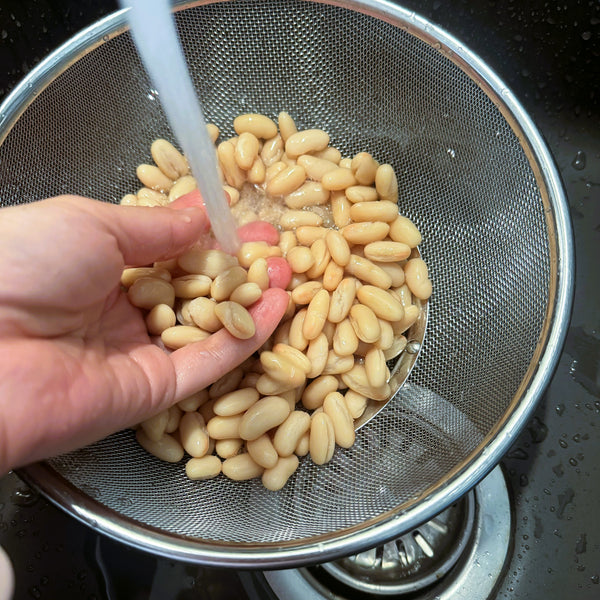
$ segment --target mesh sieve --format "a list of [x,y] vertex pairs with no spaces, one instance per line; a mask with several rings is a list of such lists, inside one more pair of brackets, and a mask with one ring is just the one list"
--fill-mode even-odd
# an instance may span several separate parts
[[[394,166],[400,183],[400,212],[412,218],[424,235],[421,249],[434,284],[426,340],[408,382],[375,418],[361,429],[352,449],[338,449],[331,464],[318,468],[306,459],[282,492],[269,492],[257,481],[235,483],[222,478],[204,482],[187,481],[182,466],[161,463],[138,447],[131,432],[122,431],[89,447],[19,472],[68,512],[107,535],[160,554],[203,563],[262,568],[323,561],[379,544],[429,519],[469,489],[496,464],[526,420],[550,378],[564,337],[572,293],[572,257],[569,220],[561,187],[544,143],[514,97],[482,62],[441,29],[390,3],[370,0],[328,4],[298,0],[235,0],[228,2],[180,4],[177,8],[177,22],[195,85],[208,119],[230,136],[233,116],[250,111],[274,116],[286,109],[301,128],[322,127],[346,157],[363,150]],[[7,99],[0,112],[0,198],[3,206],[73,192],[111,202],[136,189],[135,166],[150,161],[149,148],[155,137],[173,138],[119,12],[89,29],[52,55]]]

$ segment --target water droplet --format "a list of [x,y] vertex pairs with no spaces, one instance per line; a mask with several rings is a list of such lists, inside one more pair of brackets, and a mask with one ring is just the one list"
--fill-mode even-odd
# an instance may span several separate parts
[[600,583],[600,577],[599,575],[595,575],[590,578],[593,584],[597,584],[596,585]]
[[104,43],[105,42],[109,41],[110,37],[109,35],[104,35],[102,39],[103,39]]
[[564,413],[565,409],[565,405],[561,403],[562,404],[558,404],[555,408],[555,410],[558,416],[560,416]]
[[590,40],[592,36],[591,31],[586,31],[581,34],[582,39],[586,41]]
[[529,481],[527,475],[523,474],[520,475],[519,482],[521,487],[525,487],[528,485]]
[[528,430],[531,436],[532,442],[537,444],[543,442],[546,438],[548,434],[548,429],[546,425],[540,421],[539,417],[534,417],[528,426]]
[[554,472],[557,477],[562,477],[564,474],[564,470],[563,465],[559,463],[559,464],[552,467],[553,472]]
[[575,549],[575,553],[578,554],[582,554],[586,552],[587,548],[587,542],[586,535],[587,534],[583,533],[577,538]]
[[6,39],[8,36],[8,32],[6,30],[2,30],[1,34],[0,35],[1,39]]
[[568,446],[567,442],[563,439],[559,439],[559,445],[563,448],[567,448]]
[[19,506],[24,507],[32,506],[39,499],[39,495],[31,489],[26,487],[22,487],[15,490],[12,495],[11,499],[13,503]]
[[450,157],[454,159],[456,155],[455,149],[449,148],[448,147],[447,152],[450,156]]
[[28,589],[28,591],[29,595],[35,599],[37,600],[37,599],[41,598],[41,593],[39,589],[37,586],[33,586]]
[[571,164],[573,168],[577,170],[581,170],[585,169],[586,165],[586,156],[584,152],[580,150],[576,154]]

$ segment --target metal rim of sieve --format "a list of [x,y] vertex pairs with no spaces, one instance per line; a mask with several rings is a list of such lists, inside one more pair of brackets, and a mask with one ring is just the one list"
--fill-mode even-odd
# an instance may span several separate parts
[[[492,98],[519,138],[545,199],[546,207],[554,221],[557,284],[554,293],[553,313],[546,318],[547,342],[537,349],[538,363],[530,368],[529,383],[520,390],[518,402],[514,400],[501,421],[485,438],[464,464],[406,506],[390,511],[366,523],[350,527],[335,535],[325,535],[292,542],[282,542],[276,549],[259,544],[208,543],[160,531],[127,518],[107,508],[76,488],[44,462],[17,471],[19,476],[38,489],[55,504],[94,530],[125,543],[169,558],[210,565],[243,568],[281,568],[328,561],[378,545],[419,526],[470,490],[497,464],[531,415],[538,400],[548,384],[559,358],[569,322],[574,286],[574,257],[571,227],[565,194],[553,159],[540,134],[522,106],[507,86],[481,59],[444,30],[412,12],[383,0],[349,0],[345,2],[316,0],[321,2],[360,12],[392,23],[437,49],[462,69]],[[0,142],[36,95],[74,62],[104,42],[127,29],[125,11],[118,11],[92,25],[60,47],[41,63],[17,86],[0,107]],[[185,6],[204,4],[209,2],[193,2]]]

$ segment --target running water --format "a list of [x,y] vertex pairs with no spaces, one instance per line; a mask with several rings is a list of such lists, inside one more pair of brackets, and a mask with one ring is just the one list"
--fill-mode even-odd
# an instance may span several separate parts
[[187,65],[177,36],[175,24],[168,0],[119,0],[122,6],[129,9],[128,16],[133,38],[144,65],[158,93],[161,104],[179,144],[187,159],[204,201],[215,237],[224,251],[235,254],[239,247],[235,224],[218,176],[216,151],[207,131],[205,118],[187,69]]

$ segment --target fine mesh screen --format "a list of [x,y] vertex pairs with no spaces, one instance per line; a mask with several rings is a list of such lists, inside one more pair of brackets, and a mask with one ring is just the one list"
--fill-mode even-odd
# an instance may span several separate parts
[[[350,10],[310,2],[269,0],[260,2],[238,1],[186,8],[176,14],[191,71],[208,119],[230,136],[233,116],[254,111],[275,117],[281,109],[290,112],[300,128],[322,127],[346,157],[365,150],[396,168],[400,190],[399,211],[413,219],[423,234],[422,255],[427,261],[434,286],[425,345],[407,384],[376,418],[359,431],[356,444],[349,450],[338,449],[332,463],[318,468],[306,459],[281,493],[267,492],[258,481],[235,483],[221,477],[208,482],[190,482],[182,466],[162,463],[139,448],[129,430],[51,463],[70,482],[116,512],[163,531],[218,542],[254,542],[271,544],[329,534],[358,524],[409,503],[461,466],[511,409],[532,362],[549,312],[553,243],[549,238],[542,198],[531,167],[515,133],[492,100],[444,53],[393,24]],[[172,138],[155,94],[143,71],[127,32],[103,43],[79,59],[36,96],[0,146],[0,194],[3,206],[63,193],[75,193],[113,202],[137,188],[135,166],[150,161],[149,146],[156,137]]]

